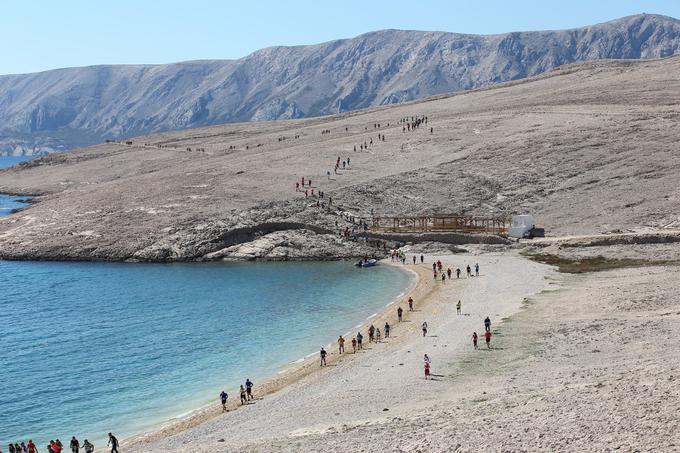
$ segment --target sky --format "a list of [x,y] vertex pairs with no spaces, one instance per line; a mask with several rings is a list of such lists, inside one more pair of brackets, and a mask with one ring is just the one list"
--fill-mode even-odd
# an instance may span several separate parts
[[117,0],[113,1],[71,0],[0,0],[0,74],[35,72],[55,68],[104,64],[166,63],[198,59],[235,59],[267,46],[310,44],[355,36],[366,32],[390,28],[488,34],[516,31],[559,29],[590,25],[641,12],[660,14],[680,18],[680,0],[577,0],[543,1],[525,0],[442,1],[360,0],[311,1],[281,0],[222,1],[196,0]]

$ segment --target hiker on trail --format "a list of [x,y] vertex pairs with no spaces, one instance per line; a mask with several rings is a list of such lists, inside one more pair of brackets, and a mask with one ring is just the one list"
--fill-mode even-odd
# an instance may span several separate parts
[[362,344],[363,340],[363,335],[359,332],[358,332],[356,337],[357,343],[357,348],[358,350],[362,350],[363,348]]
[[476,351],[478,348],[478,336],[476,332],[473,332],[472,339],[473,345],[473,347]]
[[345,353],[344,352],[344,346],[345,340],[342,335],[340,335],[337,341],[338,342],[338,346],[339,354]]
[[327,353],[323,347],[322,347],[320,351],[320,366],[326,366],[326,357]]
[[476,276],[479,276],[479,265],[477,262],[475,265],[475,270]]
[[242,406],[243,405],[247,404],[247,398],[246,391],[243,385],[240,385],[240,390],[239,388],[240,394],[240,398]]
[[427,333],[427,329],[428,327],[427,322],[424,321],[422,324],[423,337],[425,337]]
[[253,399],[252,393],[252,389],[254,384],[247,377],[245,384],[247,396],[248,401]]
[[372,325],[371,325],[368,330],[369,336],[369,343],[372,343],[374,340],[375,331],[375,327]]
[[486,331],[484,334],[486,342],[487,348],[490,349],[491,349],[490,344],[492,334],[490,331]]
[[491,330],[491,322],[489,317],[487,316],[484,321],[485,331],[490,332]]
[[430,372],[430,363],[426,362],[424,362],[424,372],[426,381],[428,378],[429,380]]
[[379,328],[376,328],[375,333],[375,341],[376,343],[380,343],[381,341],[381,333]]
[[220,394],[220,399],[222,406],[223,412],[225,412],[227,411],[226,404],[228,399],[228,395],[223,389]]
[[112,433],[108,433],[108,435],[109,439],[107,445],[111,447],[111,453],[119,453],[118,448],[119,444],[118,440]]
[[398,318],[398,322],[400,322],[402,321],[403,309],[400,307],[398,307],[397,312]]
[[409,311],[413,311],[413,302],[414,302],[412,298],[413,297],[409,297],[408,301]]
[[449,279],[451,279],[451,276],[452,272],[450,268],[449,269],[448,267],[446,272]]
[[386,339],[389,338],[390,330],[390,326],[388,322],[385,322],[384,329],[385,337]]
[[80,442],[77,440],[75,436],[72,436],[72,438],[70,441],[70,448],[72,452],[73,453],[78,453],[79,451],[80,446]]
[[424,261],[424,255],[421,254],[420,257],[420,261],[422,265]]
[[467,276],[470,277],[472,276],[471,269],[470,265],[467,265]]
[[460,268],[458,268],[456,270],[456,274],[458,280],[460,277],[461,272]]
[[356,337],[353,337],[351,341],[351,342],[353,349],[353,353],[356,353],[357,347],[357,342]]
[[461,313],[461,301],[460,299],[456,305],[457,313],[459,316]]

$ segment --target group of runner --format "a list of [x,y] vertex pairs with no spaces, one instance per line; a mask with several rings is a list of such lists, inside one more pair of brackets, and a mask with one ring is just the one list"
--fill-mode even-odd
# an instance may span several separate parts
[[[248,377],[243,385],[242,383],[239,389],[240,401],[241,405],[248,404],[249,401],[254,399],[252,390],[254,385],[252,381]],[[228,411],[227,407],[228,395],[226,391],[222,390],[219,396],[222,407],[223,413]]]
[[[39,450],[33,440],[29,439],[27,443],[23,442],[19,443],[9,443],[8,448],[8,453],[37,453]],[[74,436],[70,439],[69,448],[72,453],[78,453],[82,450],[85,453],[94,453],[94,446],[89,440],[85,439],[82,443]],[[48,453],[62,453],[64,450],[64,445],[58,438],[50,441],[44,450]],[[108,433],[108,445],[111,449],[111,453],[119,453],[119,443],[117,438],[112,433]],[[2,453],[2,449],[0,447],[0,453]]]

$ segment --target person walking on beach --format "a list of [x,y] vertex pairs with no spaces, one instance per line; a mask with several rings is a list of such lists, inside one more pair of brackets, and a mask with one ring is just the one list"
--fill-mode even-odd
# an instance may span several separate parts
[[490,344],[492,334],[490,331],[486,331],[484,335],[485,336],[486,344],[488,349],[491,349]]
[[443,283],[445,283],[446,279],[446,274],[442,272],[441,277],[442,284]]
[[473,347],[476,351],[478,348],[478,336],[476,332],[473,332],[472,337]]
[[70,441],[70,448],[72,452],[73,453],[77,453],[79,452],[80,444],[78,440],[77,440],[75,436],[72,436],[72,438]]
[[247,403],[247,398],[246,391],[243,385],[240,385],[239,394],[240,392],[240,400],[242,405],[248,404]]
[[389,338],[390,330],[390,326],[388,322],[385,322],[384,329],[385,337],[386,339]]
[[248,401],[253,399],[252,393],[252,389],[254,384],[247,377],[245,384],[247,396]]
[[226,405],[228,397],[228,395],[223,389],[220,394],[220,398],[222,406],[223,412],[226,412],[227,410]]
[[327,353],[323,347],[322,347],[320,351],[320,366],[326,366],[326,357]]
[[63,449],[63,445],[61,441],[57,438],[55,442],[58,448],[58,453],[61,453]]
[[372,343],[374,340],[375,331],[375,327],[372,325],[371,325],[368,330],[369,336],[369,343]]
[[425,337],[427,333],[427,329],[428,327],[427,322],[424,321],[422,324],[422,327],[423,337]]
[[[37,448],[32,439],[29,439],[27,446],[27,452],[30,453],[37,453]],[[84,449],[85,447],[85,442],[83,445]],[[86,453],[92,453],[87,451],[86,449]],[[88,440],[84,441],[87,442],[87,441]]]
[[356,337],[353,337],[351,341],[353,349],[353,353],[356,353],[357,347],[357,342]]
[[452,272],[450,268],[447,268],[446,274],[447,272],[448,279],[451,279]]
[[423,359],[425,363],[430,364],[431,364],[431,360],[427,354],[424,354],[424,358]]
[[416,257],[414,254],[413,259],[413,263],[415,266],[416,262]]
[[420,257],[420,261],[422,265],[424,262],[424,255],[421,254]]
[[461,272],[460,268],[458,268],[456,270],[456,274],[458,280],[460,277]]
[[430,363],[426,362],[424,364],[424,371],[426,381],[428,378],[429,380],[430,372]]
[[479,276],[479,265],[477,262],[475,265],[475,270],[476,276]]
[[469,266],[468,264],[466,269],[467,271],[467,276],[470,277],[472,276],[470,264]]
[[485,330],[486,332],[490,332],[491,330],[491,322],[489,317],[487,316],[484,321]]
[[119,453],[118,449],[119,443],[118,439],[111,433],[107,433],[109,438],[107,445],[111,447],[111,453]]
[[376,343],[380,343],[381,341],[381,333],[378,327],[377,329],[376,327],[375,332],[375,341]]
[[[85,439],[83,443],[83,446],[85,453],[93,453],[94,451],[94,445],[91,443],[86,439]],[[30,453],[30,449],[29,452]]]
[[400,307],[398,307],[397,312],[398,318],[398,322],[400,322],[402,321],[403,309]]
[[342,335],[340,335],[337,341],[338,342],[338,346],[339,354],[345,353],[344,352],[344,346],[345,340]]
[[461,315],[461,308],[462,306],[461,301],[460,299],[456,305],[457,313],[457,315]]
[[363,348],[362,344],[363,340],[363,335],[359,332],[358,332],[356,337],[357,343],[357,348],[358,350],[362,350]]
[[408,301],[409,311],[413,311],[413,302],[414,302],[412,298],[413,297],[409,297]]
[[434,261],[432,264],[432,268],[435,273],[436,273],[437,267],[437,265]]

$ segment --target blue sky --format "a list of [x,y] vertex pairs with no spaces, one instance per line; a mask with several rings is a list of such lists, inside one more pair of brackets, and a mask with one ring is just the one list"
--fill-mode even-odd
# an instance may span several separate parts
[[109,63],[164,63],[196,59],[238,58],[260,48],[275,45],[311,44],[387,28],[433,30],[485,34],[530,30],[568,28],[587,25],[641,12],[662,14],[680,18],[680,1],[578,0],[544,1],[522,0],[441,1],[437,0],[412,1],[391,0],[281,1],[135,0],[117,0],[105,2],[94,0],[1,0],[0,5],[0,74],[31,72],[54,68]]

